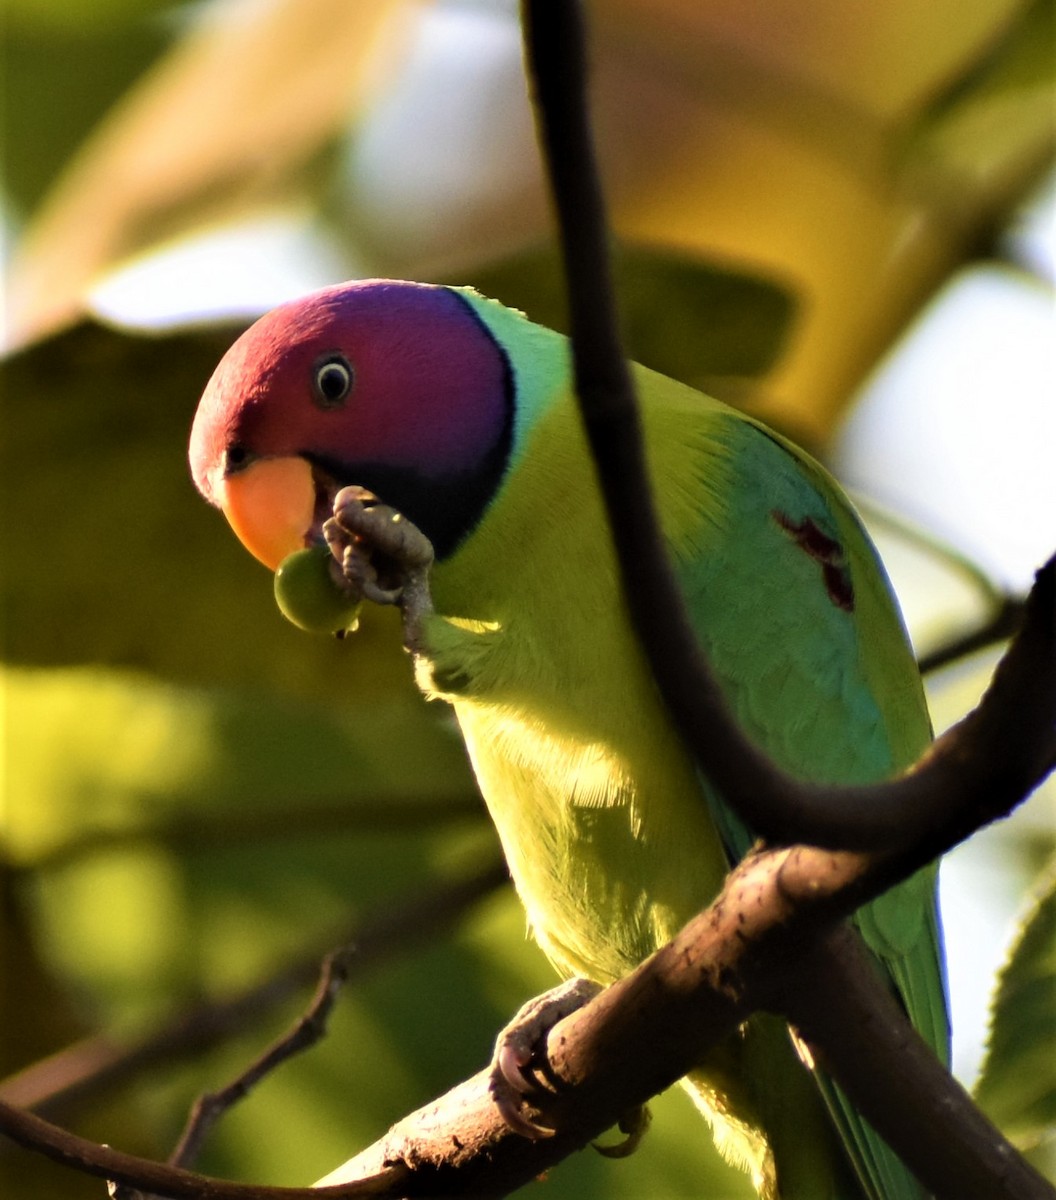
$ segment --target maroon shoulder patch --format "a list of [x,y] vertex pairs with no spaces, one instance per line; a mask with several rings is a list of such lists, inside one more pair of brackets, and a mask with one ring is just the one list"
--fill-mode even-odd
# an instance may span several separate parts
[[790,537],[798,547],[819,564],[828,596],[835,606],[847,612],[853,612],[855,606],[853,586],[842,545],[819,528],[812,518],[806,516],[798,522],[782,511],[775,509],[771,514],[776,522]]

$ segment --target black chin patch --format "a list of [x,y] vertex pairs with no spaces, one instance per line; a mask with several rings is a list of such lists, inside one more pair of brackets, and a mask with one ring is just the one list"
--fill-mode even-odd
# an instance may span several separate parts
[[315,456],[306,456],[342,486],[359,485],[371,491],[385,504],[399,511],[428,537],[439,561],[449,557],[478,524],[500,484],[508,461],[508,437],[502,446],[496,445],[476,471],[444,478],[428,478],[413,470],[376,463],[363,463],[352,466]]
[[359,485],[375,493],[381,501],[400,512],[417,526],[431,541],[438,561],[449,557],[477,526],[499,489],[508,466],[512,447],[516,385],[508,355],[476,311],[457,291],[451,291],[490,342],[501,363],[503,416],[499,432],[492,446],[469,470],[441,476],[431,476],[421,469],[375,461],[344,462],[309,452],[302,455],[342,486]]

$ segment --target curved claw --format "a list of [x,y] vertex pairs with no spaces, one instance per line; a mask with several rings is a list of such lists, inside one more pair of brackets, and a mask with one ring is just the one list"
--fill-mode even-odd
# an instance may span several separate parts
[[333,499],[333,515],[323,523],[322,533],[334,559],[340,583],[351,595],[365,598],[380,605],[400,605],[404,615],[405,641],[409,648],[415,649],[422,643],[422,627],[432,611],[428,578],[434,555],[430,541],[416,526],[365,488],[353,485],[341,489]]
[[536,1086],[533,1076],[529,1069],[534,1057],[534,1052],[525,1053],[523,1045],[519,1041],[502,1039],[496,1048],[494,1065],[511,1088],[518,1089]]
[[556,1130],[530,1117],[523,1109],[524,1097],[522,1093],[510,1085],[507,1079],[496,1072],[492,1076],[489,1086],[489,1092],[505,1124],[514,1132],[530,1140],[536,1140],[553,1136]]
[[593,1149],[603,1156],[614,1159],[621,1159],[630,1156],[637,1150],[645,1136],[651,1123],[651,1113],[647,1106],[643,1105],[624,1114],[618,1125],[619,1130],[626,1135],[622,1141],[609,1145],[603,1145],[596,1142],[591,1143]]
[[538,1047],[538,1032],[534,1026],[518,1022],[526,1009],[522,1009],[500,1035],[495,1048],[489,1085],[489,1091],[504,1121],[514,1132],[532,1140],[552,1136],[556,1130],[529,1116],[524,1109],[525,1100],[541,1095],[543,1090],[533,1067]]

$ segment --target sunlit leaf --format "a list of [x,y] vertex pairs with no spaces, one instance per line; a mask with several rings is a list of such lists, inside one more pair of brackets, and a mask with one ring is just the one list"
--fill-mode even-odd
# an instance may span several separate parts
[[1000,979],[994,1000],[989,1048],[975,1095],[980,1105],[1022,1150],[1052,1154],[1052,1132],[1056,1125],[1056,860],[1051,861],[1037,888],[1035,902],[1025,919]]
[[13,270],[10,309],[18,338],[34,334],[77,316],[86,291],[104,270],[160,239],[248,208],[276,203],[304,185],[303,171],[350,117],[369,85],[372,68],[387,21],[405,5],[404,0],[366,0],[352,5],[336,0],[270,0],[265,4],[210,5],[186,36],[107,118],[70,166],[34,223]]
[[448,814],[455,821],[481,815],[457,733],[440,722],[416,722],[401,702],[373,701],[366,722],[352,695],[346,704],[291,698],[265,691],[176,686],[133,673],[83,667],[67,669],[7,669],[0,677],[8,712],[4,836],[10,860],[26,867],[40,865],[50,870],[139,842],[186,853],[219,844],[251,844],[282,838],[292,820],[300,838],[324,840],[332,832],[430,826]]
[[1001,204],[1021,190],[1024,184],[1050,160],[1056,141],[1053,102],[1056,79],[1056,7],[1048,0],[1034,0],[1018,9],[1004,27],[996,30],[989,45],[966,74],[956,78],[912,121],[905,149],[907,177],[923,189],[970,190],[980,198],[987,197],[992,204]]

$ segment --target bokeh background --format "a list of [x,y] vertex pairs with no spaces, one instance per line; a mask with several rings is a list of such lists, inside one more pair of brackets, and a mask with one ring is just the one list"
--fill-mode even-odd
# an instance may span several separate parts
[[[471,284],[558,327],[564,311],[512,0],[242,0],[176,5],[147,0],[8,0],[4,7],[4,316],[2,510],[3,896],[0,941],[0,1094],[37,1101],[82,1133],[155,1158],[167,1154],[194,1094],[221,1084],[294,1017],[311,986],[239,1017],[236,1035],[192,1056],[173,1023],[183,1011],[240,993],[370,921],[481,869],[498,853],[448,713],[417,698],[392,614],[373,612],[346,642],[313,638],[282,622],[267,577],[194,493],[185,466],[186,435],[201,387],[235,334],[266,307],[325,282],[381,275]],[[1054,5],[1032,0],[897,0],[866,6],[839,0],[593,0],[594,115],[611,205],[628,342],[634,357],[740,405],[803,442],[853,490],[882,547],[922,656],[985,623],[1056,548]],[[412,920],[342,1000],[327,1041],[268,1080],[209,1141],[201,1169],[261,1183],[309,1183],[487,1059],[494,1033],[524,999],[554,982],[508,888],[495,890],[423,938]],[[1052,787],[951,855],[943,873],[957,1073],[970,1086],[980,1070],[994,978],[1046,876],[1054,828]],[[647,1144],[626,1163],[582,1153],[549,1176],[547,1196],[745,1196],[745,1183],[717,1161],[696,1115],[678,1092],[659,1099]],[[1036,927],[1031,1017],[1017,1033],[1033,1096],[988,1094],[1001,1123],[1052,1167],[1054,964]],[[999,644],[927,676],[936,725],[942,728],[975,703],[1001,650]],[[0,1144],[0,1180],[11,1197],[98,1195],[96,1185]],[[92,1067],[161,1030],[165,1048],[138,1070],[84,1087]]]

